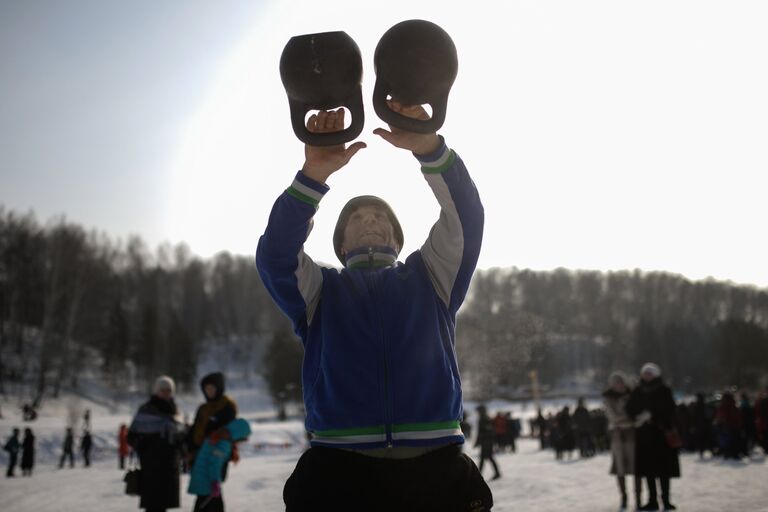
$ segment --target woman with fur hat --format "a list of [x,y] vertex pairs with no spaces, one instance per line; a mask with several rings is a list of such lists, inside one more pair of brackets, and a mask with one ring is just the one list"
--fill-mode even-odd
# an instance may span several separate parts
[[641,379],[637,387],[632,391],[626,408],[628,413],[639,425],[636,431],[635,469],[638,476],[645,477],[648,485],[649,497],[648,503],[638,509],[645,511],[658,511],[659,507],[657,496],[656,479],[660,485],[664,510],[676,510],[670,501],[670,479],[680,477],[680,470],[678,450],[679,446],[677,434],[676,406],[671,389],[662,380],[660,367],[653,363],[646,363],[641,370]]
[[183,428],[178,416],[178,410],[174,401],[175,384],[172,378],[164,375],[156,379],[150,399],[140,407],[129,428],[128,435],[128,443],[138,455],[141,469],[139,481],[140,507],[150,512],[158,512],[180,507],[180,472],[181,452],[184,435]]

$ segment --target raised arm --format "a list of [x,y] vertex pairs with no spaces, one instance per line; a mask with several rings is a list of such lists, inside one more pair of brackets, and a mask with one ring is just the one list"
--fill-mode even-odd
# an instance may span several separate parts
[[[301,171],[296,175],[292,184],[278,198],[273,207],[264,235],[260,238],[256,255],[256,264],[262,280],[273,299],[281,309],[292,321],[297,332],[302,335],[311,321],[319,300],[322,283],[322,273],[319,266],[305,253],[303,247],[312,227],[312,219],[322,198],[329,188],[325,183],[328,177],[346,165],[355,153],[366,146],[363,142],[356,142],[348,147],[344,145],[324,147],[305,146],[305,162]],[[322,111],[310,117],[306,125],[309,130],[317,133],[342,130],[344,125],[344,115],[341,109],[335,112]]]
[[[451,312],[455,313],[462,304],[478,259],[482,242],[484,211],[477,190],[462,161],[455,152],[446,146],[443,138],[435,134],[417,134],[390,127],[391,131],[380,129],[373,131],[397,147],[411,150],[421,164],[422,173],[431,188],[441,208],[439,219],[433,226],[428,238],[421,248],[422,257],[429,271],[431,280],[438,294]],[[405,107],[395,102],[389,102],[390,108],[404,115],[422,119],[427,113],[419,106]]]

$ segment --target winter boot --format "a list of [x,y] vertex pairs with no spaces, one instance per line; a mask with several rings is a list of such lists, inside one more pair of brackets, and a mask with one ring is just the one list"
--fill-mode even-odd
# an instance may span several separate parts
[[660,510],[657,502],[655,501],[649,501],[647,504],[639,508],[638,510],[643,511],[658,511]]

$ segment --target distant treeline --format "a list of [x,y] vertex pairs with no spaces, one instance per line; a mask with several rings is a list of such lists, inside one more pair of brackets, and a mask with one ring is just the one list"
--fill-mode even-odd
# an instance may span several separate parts
[[768,384],[768,290],[711,280],[693,282],[679,275],[659,272],[624,271],[610,272],[557,270],[542,272],[513,269],[480,270],[475,274],[469,296],[458,321],[458,352],[463,372],[470,376],[478,394],[487,395],[500,387],[515,388],[529,383],[529,371],[536,370],[541,383],[553,385],[563,378],[590,375],[594,383],[603,384],[611,371],[619,369],[635,375],[644,362],[652,361],[661,365],[667,380],[681,391],[711,390],[723,386],[751,387]]
[[[0,208],[0,393],[9,382],[31,383],[37,400],[64,387],[77,387],[79,375],[96,364],[104,379],[117,389],[132,381],[148,383],[158,374],[171,374],[182,386],[193,387],[199,357],[213,345],[264,375],[274,396],[299,399],[301,348],[284,316],[277,310],[258,277],[253,257],[222,253],[208,260],[193,256],[186,246],[163,246],[152,253],[138,236],[121,242],[58,218],[41,225],[32,214],[23,215]],[[631,371],[649,359],[658,362],[675,385],[692,388],[728,385],[756,385],[768,369],[768,290],[713,281],[691,282],[679,276],[662,273],[569,271],[539,272],[511,269],[477,271],[466,302],[459,315],[457,348],[463,371],[480,395],[528,383],[528,371],[537,370],[541,383],[553,385],[566,375],[586,373],[599,380],[616,367]]]

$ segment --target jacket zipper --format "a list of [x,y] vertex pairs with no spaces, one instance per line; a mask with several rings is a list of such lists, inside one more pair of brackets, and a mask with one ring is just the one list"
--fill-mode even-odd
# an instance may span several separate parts
[[374,259],[373,248],[369,248],[368,253],[368,261],[370,270],[368,278],[371,288],[371,290],[374,294],[374,304],[379,326],[379,338],[384,351],[384,414],[387,448],[392,448],[393,444],[392,439],[392,432],[390,398],[390,381],[389,354],[388,346],[384,334],[383,323],[376,295],[377,288],[376,283],[377,275],[375,274],[373,265]]

